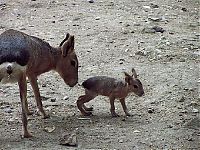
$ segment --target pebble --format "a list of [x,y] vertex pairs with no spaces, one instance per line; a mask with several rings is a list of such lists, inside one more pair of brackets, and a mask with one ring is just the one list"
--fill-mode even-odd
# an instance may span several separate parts
[[26,30],[26,28],[20,28],[20,30]]
[[100,20],[100,17],[96,17],[95,20]]
[[64,100],[68,100],[69,98],[70,97],[66,96],[62,99]]
[[139,23],[135,23],[132,25],[137,26],[141,26],[141,24]]
[[86,0],[90,3],[94,3],[94,0]]
[[46,127],[45,126],[44,131],[50,133],[54,131],[55,130],[55,126],[51,126],[53,127]]
[[156,26],[152,27],[153,30],[155,30],[155,32],[159,32],[163,33],[165,31],[162,27]]
[[133,133],[140,133],[140,131],[138,130],[134,130]]
[[152,21],[158,22],[162,20],[162,18],[158,17],[149,17],[148,19]]
[[152,108],[148,108],[148,111],[146,112],[150,113],[154,113],[156,111]]
[[135,52],[135,55],[146,56],[148,54],[144,51],[139,51]]
[[194,101],[191,101],[190,104],[192,106],[198,106],[198,103]]
[[47,87],[47,85],[48,84],[44,83],[43,82],[42,87]]
[[199,113],[199,110],[195,108],[193,108],[192,111],[194,113]]
[[151,7],[149,6],[143,6],[144,9],[151,9]]
[[77,147],[78,146],[77,135],[76,133],[77,129],[73,132],[75,133],[69,134],[71,133],[68,133],[62,136],[60,140],[60,145],[68,146]]
[[185,97],[183,96],[182,96],[179,101],[180,102],[184,102],[185,101]]
[[12,131],[16,131],[16,129],[14,128],[9,129]]
[[119,143],[123,143],[124,141],[125,140],[121,139],[120,138]]
[[11,108],[8,107],[3,110],[7,113],[12,113],[13,112]]
[[171,125],[166,126],[169,128],[173,128],[173,126]]
[[51,98],[50,100],[51,102],[55,102],[56,100],[56,98]]
[[191,136],[189,139],[188,137],[188,141],[193,141],[193,138]]
[[150,6],[152,8],[158,8],[160,7],[156,4],[151,3]]
[[182,9],[181,7],[181,10],[186,12],[187,10],[187,9],[183,7]]

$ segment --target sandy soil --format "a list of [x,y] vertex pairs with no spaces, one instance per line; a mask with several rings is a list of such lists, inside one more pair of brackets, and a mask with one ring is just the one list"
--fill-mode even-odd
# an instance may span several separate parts
[[[32,89],[28,84],[28,99],[31,110],[35,113],[29,119],[29,130],[34,134],[34,138],[28,139],[21,138],[21,109],[17,84],[7,85],[0,85],[0,148],[3,150],[20,149],[49,149],[118,149],[122,150],[165,149],[200,149],[200,116],[199,118],[200,104],[199,88],[200,80],[199,72],[200,60],[199,62],[200,50],[199,41],[200,37],[199,26],[200,28],[199,15],[199,1],[197,0],[121,0],[97,0],[91,3],[86,0],[0,0],[0,33],[8,29],[12,28],[44,39],[53,46],[57,46],[62,40],[67,32],[75,35],[76,44],[75,46],[80,65],[79,72],[79,83],[92,76],[99,75],[108,75],[114,77],[123,79],[123,71],[129,72],[133,66],[136,70],[144,86],[145,92],[145,96],[141,97],[130,95],[126,100],[129,109],[133,116],[131,117],[125,117],[122,109],[120,103],[116,101],[116,108],[121,117],[115,118],[111,118],[109,110],[110,105],[108,99],[100,96],[87,104],[94,107],[94,115],[87,119],[83,119],[78,110],[75,103],[78,97],[83,93],[83,89],[78,85],[73,88],[67,87],[57,73],[53,72],[46,73],[40,76],[38,80],[45,110],[51,115],[51,118],[44,120],[38,115]],[[59,142],[63,135],[75,133],[77,140],[77,147],[69,147],[60,145]],[[162,33],[151,28],[154,26],[161,27],[166,31]],[[52,131],[45,131],[46,127]]]

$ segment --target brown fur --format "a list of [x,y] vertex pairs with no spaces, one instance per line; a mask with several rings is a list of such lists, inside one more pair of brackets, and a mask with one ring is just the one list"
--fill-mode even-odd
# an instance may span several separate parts
[[45,112],[43,108],[41,98],[37,81],[37,77],[43,73],[53,70],[57,71],[63,79],[68,86],[73,86],[77,83],[78,79],[78,60],[74,50],[74,36],[67,34],[65,39],[61,43],[59,47],[55,48],[51,46],[46,42],[36,37],[28,35],[24,33],[12,29],[6,31],[0,35],[2,38],[10,40],[17,40],[19,39],[24,42],[26,46],[26,50],[28,50],[30,57],[25,71],[22,71],[20,77],[17,77],[20,91],[20,95],[22,107],[22,119],[24,131],[24,137],[31,137],[31,135],[27,129],[27,114],[31,114],[28,108],[27,98],[27,89],[26,76],[27,76],[33,89],[38,109],[42,114],[44,118],[50,117]]
[[141,96],[145,93],[144,92],[142,84],[138,78],[136,73],[134,69],[132,69],[132,76],[125,72],[125,81],[118,80],[114,78],[103,76],[98,76],[90,78],[83,82],[83,84],[82,84],[85,89],[85,95],[80,96],[77,101],[77,104],[78,108],[83,115],[87,116],[92,114],[93,113],[89,112],[93,110],[93,108],[88,108],[83,104],[87,102],[88,102],[96,97],[96,96],[101,95],[109,97],[110,101],[111,109],[110,107],[111,115],[114,117],[118,116],[118,115],[115,111],[114,101],[117,97],[120,101],[124,111],[127,116],[131,116],[128,112],[127,107],[125,103],[125,99],[128,95],[130,92],[134,92],[136,95]]

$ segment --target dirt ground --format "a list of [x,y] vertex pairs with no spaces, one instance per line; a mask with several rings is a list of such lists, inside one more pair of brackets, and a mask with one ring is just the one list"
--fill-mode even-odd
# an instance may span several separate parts
[[[116,110],[120,115],[120,117],[112,118],[109,111],[110,107],[108,98],[100,96],[86,105],[94,107],[94,115],[89,118],[83,118],[77,108],[76,103],[77,98],[85,91],[78,85],[72,88],[68,87],[57,73],[53,71],[40,76],[38,80],[45,110],[51,115],[50,119],[43,119],[38,115],[32,89],[28,83],[28,99],[31,110],[35,113],[29,119],[29,123],[28,128],[35,137],[28,139],[21,138],[22,129],[21,118],[21,110],[18,87],[17,84],[0,85],[0,149],[5,150],[18,149],[41,150],[46,149],[50,150],[61,149],[115,149],[123,150],[176,149],[191,150],[200,149],[200,119],[199,115],[200,107],[200,99],[199,90],[200,78],[199,74],[200,64],[200,42],[199,44],[200,35],[199,8],[200,4],[198,0],[117,0],[94,0],[94,3],[90,3],[86,0],[0,0],[0,33],[11,28],[42,38],[53,46],[57,46],[62,40],[67,32],[71,34],[75,35],[75,47],[78,57],[80,65],[79,70],[79,83],[92,76],[99,75],[106,75],[123,79],[123,71],[129,72],[133,66],[139,75],[145,90],[145,96],[141,97],[137,97],[132,94],[126,100],[129,109],[133,116],[131,117],[125,117],[122,109],[120,103],[116,101]],[[71,147],[60,145],[59,142],[63,135],[74,133],[77,139],[77,147]],[[164,30],[157,30],[159,26]]]

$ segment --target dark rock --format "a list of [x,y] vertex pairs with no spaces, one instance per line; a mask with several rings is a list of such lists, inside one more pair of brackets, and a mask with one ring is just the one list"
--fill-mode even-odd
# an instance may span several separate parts
[[154,113],[156,111],[152,108],[148,108],[148,111],[146,112],[150,113]]
[[54,102],[56,101],[56,98],[50,98],[52,99],[49,101]]
[[160,7],[156,4],[151,3],[150,6],[152,8],[158,8]]
[[183,7],[182,9],[181,7],[181,10],[186,12],[187,10],[187,9]]
[[88,0],[89,3],[94,3],[94,0]]
[[156,26],[152,27],[153,30],[155,30],[155,32],[159,32],[163,33],[165,31],[162,27]]

